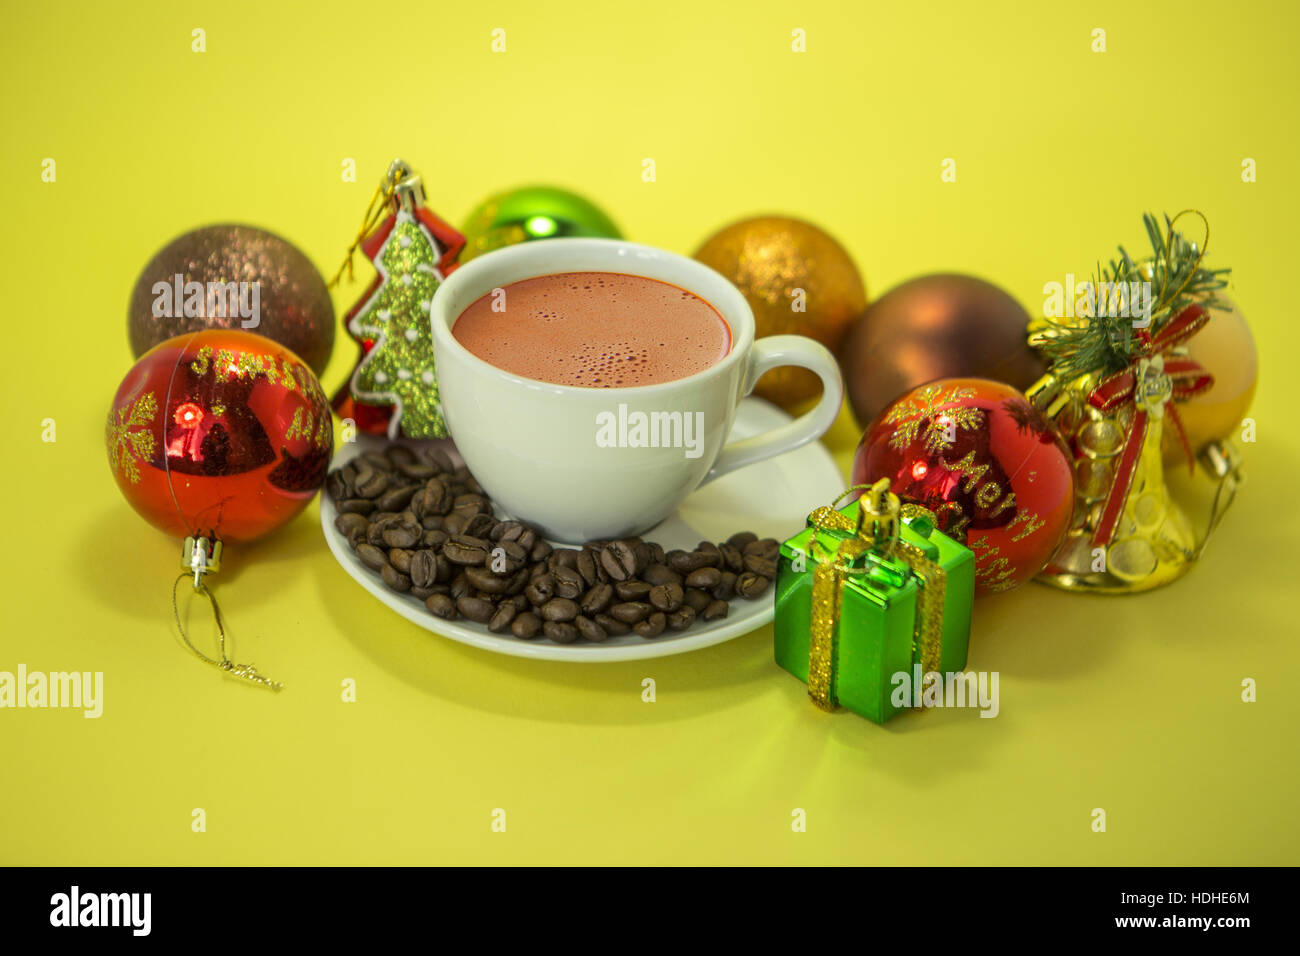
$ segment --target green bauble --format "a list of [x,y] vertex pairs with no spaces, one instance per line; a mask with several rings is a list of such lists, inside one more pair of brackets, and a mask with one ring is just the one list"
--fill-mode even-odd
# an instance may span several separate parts
[[468,241],[458,260],[464,263],[484,253],[521,242],[562,237],[623,238],[618,228],[604,212],[585,198],[563,189],[543,186],[532,186],[503,191],[482,202],[469,217],[463,231]]

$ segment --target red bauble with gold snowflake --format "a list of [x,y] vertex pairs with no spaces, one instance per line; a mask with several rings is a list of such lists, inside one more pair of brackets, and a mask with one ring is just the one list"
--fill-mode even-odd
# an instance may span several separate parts
[[899,499],[931,509],[941,530],[965,542],[975,554],[977,595],[1012,589],[1040,572],[1061,543],[1071,520],[1073,501],[1073,473],[1068,452],[1049,422],[1015,388],[983,378],[942,379],[915,389],[889,405],[866,430],[855,456],[852,474],[854,486],[888,478]]
[[198,536],[229,542],[249,541],[272,531],[302,511],[323,484],[334,443],[329,403],[311,369],[284,346],[248,331],[213,329],[186,333],[158,344],[140,358],[120,384],[107,417],[106,440],[110,464],[121,492],[138,513],[156,527],[177,537]]

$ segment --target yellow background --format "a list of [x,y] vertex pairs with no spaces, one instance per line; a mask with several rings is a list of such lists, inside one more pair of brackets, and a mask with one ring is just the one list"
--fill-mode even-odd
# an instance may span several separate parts
[[[1295,417],[1297,156],[1296,17],[1291,3],[886,4],[661,2],[644,4],[29,3],[4,0],[0,50],[6,354],[0,415],[4,602],[0,670],[103,670],[106,710],[98,722],[71,711],[0,711],[0,863],[578,863],[1300,863],[1294,485],[1300,454]],[[385,611],[340,571],[322,542],[315,507],[271,539],[230,553],[218,587],[239,652],[288,684],[280,696],[227,682],[191,659],[169,633],[168,590],[179,544],[146,526],[119,496],[104,459],[103,415],[131,360],[124,327],[127,298],[143,262],[180,231],[215,221],[245,221],[280,232],[332,273],[378,178],[396,154],[423,172],[432,207],[454,224],[494,189],[536,181],[577,187],[608,209],[630,238],[686,252],[732,218],[775,210],[805,217],[837,234],[859,262],[872,297],[909,276],[947,268],[989,276],[1038,313],[1043,282],[1089,271],[1120,242],[1141,248],[1140,214],[1199,206],[1213,223],[1212,262],[1234,267],[1231,290],[1252,322],[1263,358],[1248,486],[1195,573],[1161,593],[1123,600],[1071,596],[1034,585],[977,604],[970,667],[1001,672],[1002,715],[984,721],[968,710],[903,716],[884,728],[810,707],[803,686],[772,664],[770,627],[711,650],[651,662],[579,667],[494,656],[435,637]],[[858,433],[846,415],[827,439],[846,470]],[[324,384],[343,381],[353,352],[341,341]],[[1258,703],[1240,702],[1242,678],[1258,680]],[[1242,158],[1258,160],[1258,183],[1241,182]],[[342,679],[357,680],[358,703],[340,703]],[[658,703],[641,703],[640,681],[658,681]],[[940,183],[943,158],[956,158],[958,182]],[[1107,29],[1107,53],[1089,51],[1094,27]],[[360,284],[335,294],[340,314],[360,294]],[[193,807],[207,810],[207,833],[190,832]],[[507,833],[489,832],[495,807],[508,811]],[[359,182],[341,182],[343,158],[356,158]],[[1092,808],[1108,811],[1107,833],[1091,832]],[[191,53],[192,28],[206,29],[207,53]],[[808,832],[790,832],[794,807],[807,810]],[[57,160],[57,183],[41,183],[43,158]],[[792,29],[807,31],[807,53],[791,53]],[[656,159],[658,182],[641,182],[644,157]],[[490,52],[495,27],[506,29],[507,53]],[[44,418],[57,420],[57,442],[41,442]]]

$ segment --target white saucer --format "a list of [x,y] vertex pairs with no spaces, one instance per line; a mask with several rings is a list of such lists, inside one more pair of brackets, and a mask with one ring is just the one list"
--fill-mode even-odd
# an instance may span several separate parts
[[[691,494],[673,516],[642,536],[666,548],[693,549],[701,540],[720,541],[739,531],[749,530],[761,536],[784,540],[801,530],[810,511],[835,499],[846,487],[830,454],[819,441],[735,471]],[[556,644],[544,638],[528,641],[489,632],[485,626],[463,621],[445,621],[431,615],[419,599],[389,590],[378,576],[365,567],[333,525],[337,514],[333,502],[322,493],[320,510],[322,527],[327,544],[341,566],[362,587],[390,609],[431,632],[494,652],[530,658],[583,662],[627,661],[679,654],[720,643],[762,627],[774,617],[773,587],[758,601],[732,600],[728,617],[648,640],[634,634],[612,637],[601,643]],[[751,397],[740,402],[731,434],[733,440],[757,434],[791,420],[786,413],[763,400]],[[336,468],[364,450],[383,447],[387,442],[364,438],[339,450],[331,466]]]

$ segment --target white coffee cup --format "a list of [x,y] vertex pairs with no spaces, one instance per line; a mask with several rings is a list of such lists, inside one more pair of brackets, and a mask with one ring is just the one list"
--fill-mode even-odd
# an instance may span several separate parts
[[[755,340],[754,316],[742,294],[723,276],[695,260],[647,246],[606,239],[550,239],[506,247],[470,261],[443,281],[433,297],[431,311],[437,380],[445,419],[457,448],[484,490],[513,517],[535,524],[550,539],[570,543],[640,534],[662,521],[696,488],[730,471],[804,445],[823,435],[838,415],[844,389],[836,360],[824,346],[804,336],[781,335]],[[704,371],[670,382],[636,387],[596,388],[559,385],[523,378],[492,365],[469,352],[451,333],[456,319],[477,299],[522,279],[567,272],[604,272],[636,275],[668,282],[702,297],[716,308],[731,329],[731,349],[723,359]],[[825,388],[819,404],[798,418],[761,435],[725,444],[738,404],[767,370],[790,364],[817,373]],[[662,435],[669,447],[608,447],[611,434],[637,441],[635,413],[645,414],[652,435]]]

